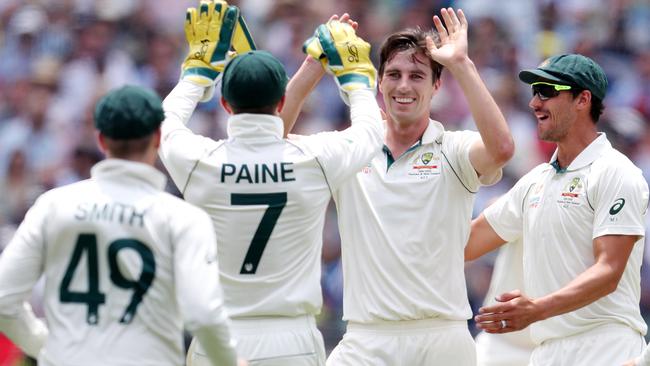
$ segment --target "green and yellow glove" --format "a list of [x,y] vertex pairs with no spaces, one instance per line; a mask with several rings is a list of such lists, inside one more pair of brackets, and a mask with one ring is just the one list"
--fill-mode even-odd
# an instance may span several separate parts
[[235,28],[235,32],[232,41],[232,46],[236,54],[240,54],[248,52],[254,50],[256,50],[256,46],[252,36],[242,15],[240,15],[238,19],[237,24]]
[[240,16],[240,10],[235,6],[230,6],[222,0],[201,0],[199,8],[188,8],[184,27],[186,38],[189,44],[189,52],[182,65],[182,79],[190,81],[198,85],[208,87],[214,86],[215,81],[225,67],[226,63],[233,56],[230,51],[233,38]]
[[303,51],[321,62],[329,73],[333,74],[338,85],[344,103],[349,104],[348,92],[359,89],[369,89],[376,93],[376,84],[377,72],[370,59],[370,44],[357,36],[355,30],[348,24],[334,19],[325,24],[318,26],[313,36],[306,41],[303,46]]

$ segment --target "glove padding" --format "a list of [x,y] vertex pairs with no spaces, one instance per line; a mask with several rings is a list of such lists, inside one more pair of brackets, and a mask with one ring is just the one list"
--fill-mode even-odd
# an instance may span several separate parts
[[224,69],[227,62],[233,56],[230,52],[231,45],[240,14],[239,9],[235,6],[229,6],[223,0],[202,0],[198,9],[194,8],[188,8],[184,27],[186,38],[189,44],[189,52],[182,65],[182,73],[181,78],[205,87],[213,87],[216,79]]
[[357,36],[355,30],[348,24],[334,19],[325,24],[318,26],[313,36],[306,41],[303,46],[303,52],[320,61],[328,72],[334,75],[339,88],[340,94],[344,102],[349,105],[349,93],[354,90],[363,89],[368,89],[376,93],[376,80],[377,72],[370,59],[370,52],[371,46],[361,38]]

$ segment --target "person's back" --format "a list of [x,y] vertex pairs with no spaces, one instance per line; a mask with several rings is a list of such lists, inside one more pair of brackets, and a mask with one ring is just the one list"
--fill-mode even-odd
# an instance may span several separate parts
[[[30,356],[37,357],[40,365],[183,365],[183,328],[196,335],[201,341],[212,344],[210,355],[212,361],[224,365],[235,365],[235,355],[227,325],[216,260],[216,240],[209,218],[203,211],[163,191],[167,179],[153,167],[161,137],[160,125],[164,117],[161,101],[153,92],[128,86],[111,92],[98,103],[95,113],[99,144],[108,158],[92,167],[90,179],[52,190],[42,195],[30,210],[0,259],[0,327]],[[44,303],[47,327],[35,318],[25,300],[41,274],[45,279]]]
[[[231,316],[238,351],[251,361],[266,365],[323,365],[326,358],[322,338],[316,327],[314,316],[319,313],[322,303],[320,284],[320,261],[325,213],[333,190],[364,167],[381,145],[380,112],[371,89],[374,83],[349,93],[353,126],[343,131],[284,139],[283,120],[278,116],[284,104],[287,78],[283,65],[267,51],[253,51],[238,56],[227,64],[223,72],[221,104],[231,115],[228,121],[228,139],[216,141],[195,134],[185,126],[194,108],[205,92],[205,88],[195,82],[181,81],[165,100],[164,105],[168,117],[163,125],[163,142],[160,157],[185,199],[206,211],[210,216],[220,243],[218,253],[226,306]],[[327,25],[347,30],[348,39],[369,55],[369,45],[355,37],[353,28],[337,21]],[[205,348],[192,343],[188,364],[203,365]],[[362,64],[375,72],[370,62]]]
[[[188,291],[185,283],[177,289],[174,273],[176,269],[174,254],[177,250],[175,240],[180,231],[192,226],[191,221],[205,219],[199,210],[162,191],[164,180],[161,173],[146,165],[111,159],[99,163],[93,170],[91,179],[50,191],[40,199],[33,214],[41,219],[41,226],[31,228],[43,234],[44,240],[34,242],[42,245],[46,281],[44,303],[50,333],[41,358],[42,364],[95,365],[110,364],[129,365],[181,365],[183,360],[182,323],[175,291]],[[20,237],[30,240],[40,235],[25,230]],[[210,291],[197,285],[196,291]],[[197,240],[210,240],[202,237],[196,235]]]

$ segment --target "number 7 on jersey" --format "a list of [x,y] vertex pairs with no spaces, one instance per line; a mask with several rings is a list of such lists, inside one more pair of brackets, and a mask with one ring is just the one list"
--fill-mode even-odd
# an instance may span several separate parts
[[280,193],[239,194],[235,193],[231,194],[231,205],[268,205],[268,206],[253,237],[240,271],[240,274],[255,274],[262,255],[281,213],[287,202],[287,192]]

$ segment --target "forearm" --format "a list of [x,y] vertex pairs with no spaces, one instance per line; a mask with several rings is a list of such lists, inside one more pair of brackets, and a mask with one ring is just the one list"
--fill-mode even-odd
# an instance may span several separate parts
[[307,97],[316,86],[326,72],[320,62],[310,56],[307,56],[297,72],[291,79],[287,85],[285,103],[280,115],[284,123],[284,135],[286,137],[293,127],[296,121],[304,103]]
[[473,62],[469,58],[465,58],[460,62],[456,62],[449,69],[459,84],[467,100],[472,115],[482,139],[485,149],[492,162],[493,168],[499,168],[505,164],[511,157],[514,150],[514,142],[505,118],[499,108],[480,76]]
[[202,96],[206,88],[182,79],[163,101],[163,107],[165,114],[165,119],[162,125],[162,133],[163,139],[176,130],[181,129],[186,130],[185,126],[188,122]]
[[589,304],[611,293],[616,289],[622,273],[619,273],[605,263],[597,262],[561,289],[552,293],[534,300],[542,311],[540,315],[540,320],[559,315],[576,310]]

